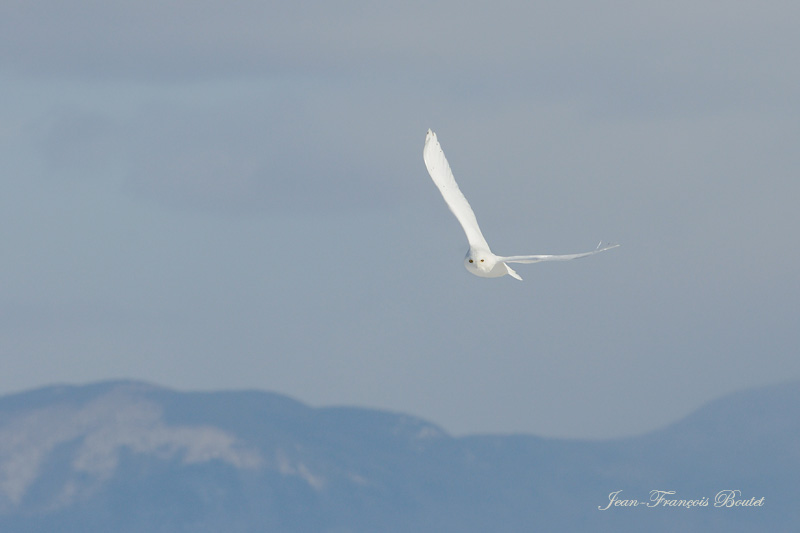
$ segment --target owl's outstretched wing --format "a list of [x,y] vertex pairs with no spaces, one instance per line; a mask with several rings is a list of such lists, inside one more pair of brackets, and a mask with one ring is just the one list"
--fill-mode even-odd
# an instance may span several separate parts
[[558,255],[535,255],[505,256],[497,256],[497,259],[504,262],[523,263],[533,263],[545,261],[562,261],[575,259],[592,255],[618,247],[620,244],[608,244],[603,247],[601,242],[595,250],[588,252],[574,254]]
[[489,249],[487,242],[483,236],[472,208],[459,188],[455,180],[447,160],[439,143],[436,134],[429,129],[427,133],[423,153],[423,158],[429,174],[441,193],[445,201],[463,228],[471,247]]

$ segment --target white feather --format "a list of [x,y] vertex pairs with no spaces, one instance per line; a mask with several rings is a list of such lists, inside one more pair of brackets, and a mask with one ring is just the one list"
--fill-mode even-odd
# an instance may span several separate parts
[[505,262],[524,263],[533,263],[545,261],[561,261],[574,259],[588,256],[618,247],[620,244],[609,244],[601,248],[600,247],[592,251],[583,253],[559,255],[549,255],[545,254],[541,255],[504,256],[498,256],[498,259]]
[[480,229],[475,215],[467,200],[459,188],[435,133],[429,129],[427,133],[423,153],[423,158],[429,174],[441,193],[445,201],[463,228],[471,247],[485,247],[488,251],[488,245]]
[[507,263],[533,263],[545,261],[562,261],[584,257],[618,247],[618,244],[609,244],[589,252],[561,255],[552,255],[546,254],[534,255],[498,256],[492,253],[480,229],[473,210],[458,186],[435,133],[429,129],[427,133],[423,153],[423,158],[430,176],[442,195],[446,203],[461,225],[467,237],[469,249],[463,263],[467,270],[473,274],[482,277],[500,277],[508,274],[517,279],[523,280]]

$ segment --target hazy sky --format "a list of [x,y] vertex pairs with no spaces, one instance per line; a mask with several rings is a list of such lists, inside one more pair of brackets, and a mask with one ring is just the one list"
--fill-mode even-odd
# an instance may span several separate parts
[[[313,405],[349,404],[403,411],[427,418],[454,433],[525,432],[554,436],[603,437],[640,433],[679,418],[711,398],[742,388],[800,378],[800,248],[798,244],[800,185],[800,33],[800,3],[787,1],[565,2],[239,2],[155,1],[125,2],[8,1],[0,8],[0,394],[55,383],[133,377],[184,390],[257,388],[282,392]],[[623,244],[618,250],[574,262],[518,266],[524,280],[475,278],[461,266],[467,240],[425,171],[421,150],[427,127],[436,133],[495,253],[572,253],[591,249],[602,239]]]

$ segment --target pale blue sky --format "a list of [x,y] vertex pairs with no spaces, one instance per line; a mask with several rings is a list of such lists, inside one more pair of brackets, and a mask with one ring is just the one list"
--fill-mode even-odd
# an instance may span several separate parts
[[[394,7],[369,2],[231,3],[139,2],[125,6],[101,2],[69,7],[60,1],[5,2],[0,9],[0,221],[0,394],[56,382],[134,377],[181,389],[255,388],[283,392],[314,405],[350,404],[403,411],[422,416],[455,433],[496,431],[579,437],[608,437],[642,432],[678,418],[711,398],[742,388],[800,378],[798,316],[800,127],[799,8],[794,2],[540,3],[403,2]],[[606,240],[623,243],[620,249],[580,261],[560,264],[519,265],[524,280],[475,278],[461,266],[466,239],[424,169],[421,147],[427,127],[434,129],[495,253],[578,253]]]

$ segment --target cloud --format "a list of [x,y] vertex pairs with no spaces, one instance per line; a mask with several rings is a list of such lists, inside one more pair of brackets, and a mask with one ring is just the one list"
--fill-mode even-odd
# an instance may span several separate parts
[[[100,179],[107,182],[120,182],[126,192],[177,207],[212,211],[326,213],[354,210],[369,211],[402,203],[410,197],[407,176],[412,173],[411,154],[388,144],[399,133],[378,131],[375,122],[381,120],[380,113],[371,114],[367,108],[380,102],[352,102],[336,87],[323,94],[311,94],[295,87],[264,85],[243,92],[235,84],[221,90],[216,84],[201,84],[192,88],[185,86],[170,94],[133,96],[132,103],[93,107],[85,95],[61,102],[29,134],[48,166],[49,180],[73,180]],[[422,142],[408,145],[416,154]],[[338,112],[327,107],[338,99]]]
[[662,5],[643,5],[628,2],[541,4],[513,1],[465,6],[457,2],[426,2],[418,0],[382,6],[360,0],[331,3],[316,1],[299,3],[243,1],[233,7],[215,2],[157,2],[150,0],[129,4],[90,2],[74,6],[51,0],[4,2],[0,42],[5,68],[28,75],[79,77],[94,79],[203,80],[225,78],[284,78],[288,76],[332,77],[371,74],[386,77],[399,72],[424,84],[436,86],[468,82],[506,91],[537,89],[552,96],[590,92],[630,99],[631,94],[650,94],[656,104],[660,94],[681,90],[685,98],[732,86],[760,84],[742,73],[755,70],[761,79],[774,77],[780,65],[789,66],[791,58],[784,52],[793,35],[792,15],[799,15],[796,4],[777,1],[758,4],[680,1]]

